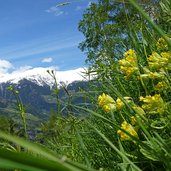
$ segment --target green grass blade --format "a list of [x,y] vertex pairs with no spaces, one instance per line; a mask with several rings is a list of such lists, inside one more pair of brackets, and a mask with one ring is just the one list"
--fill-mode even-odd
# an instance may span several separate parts
[[[35,144],[31,143],[30,142],[23,139],[19,138],[18,137],[7,134],[0,131],[0,138],[2,138],[15,143],[20,145],[21,146],[25,148],[29,151],[39,155],[47,159],[48,160],[54,161],[55,163],[56,170],[65,171],[82,171],[82,169],[80,169],[74,166],[74,162],[72,166],[72,161],[70,164],[66,163],[63,161],[57,158],[55,154],[52,152]],[[86,170],[89,171],[89,169]],[[84,169],[85,171],[85,168]]]
[[171,49],[171,40],[170,40],[159,26],[155,24],[152,20],[142,9],[135,1],[136,0],[129,0],[129,1],[137,10],[149,23],[154,29],[155,31],[156,29],[156,33],[157,31],[159,35],[165,39]]
[[12,169],[12,170],[17,169],[22,169],[24,171],[46,171],[48,170],[40,169],[29,166],[16,162],[9,160],[5,160],[7,159],[0,158],[0,169],[9,169],[7,170]]
[[[31,155],[33,154],[20,152],[15,152],[4,149],[0,149],[0,157],[6,160],[9,160],[18,164],[22,164],[26,166],[27,167],[31,167],[42,170],[49,170],[54,171],[63,169],[64,168],[60,167],[59,166],[56,162],[48,160],[49,159],[38,156],[34,155],[35,156]],[[2,168],[1,164],[0,167],[1,168]],[[23,168],[18,167],[21,169]]]
[[109,144],[111,148],[115,150],[123,159],[124,160],[131,165],[134,170],[135,171],[141,171],[141,169],[136,166],[132,161],[131,162],[127,156],[126,156],[115,146],[114,145],[108,138],[97,129],[93,126],[91,124],[90,126],[105,140],[108,144]]

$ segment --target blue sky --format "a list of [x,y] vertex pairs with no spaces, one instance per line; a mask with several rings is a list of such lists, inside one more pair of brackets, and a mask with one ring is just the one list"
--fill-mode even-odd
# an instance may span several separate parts
[[82,17],[83,11],[87,8],[90,1],[88,0],[72,1],[74,0],[68,1],[74,3],[60,7],[56,7],[56,5],[67,1],[63,0],[1,0],[0,11],[0,19],[1,23],[0,32],[0,72],[10,72],[17,69],[21,68],[42,67],[46,67],[53,66],[60,70],[66,70],[73,69],[84,66],[85,56],[78,47],[78,45],[84,38],[81,32],[78,31],[78,22]]

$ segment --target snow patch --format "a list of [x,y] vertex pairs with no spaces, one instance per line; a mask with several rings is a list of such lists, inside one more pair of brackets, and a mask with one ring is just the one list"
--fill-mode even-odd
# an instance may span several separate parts
[[[16,84],[18,84],[20,80],[26,79],[37,84],[37,85],[42,86],[47,85],[51,87],[54,85],[54,80],[47,71],[48,70],[54,70],[54,68],[29,68],[28,66],[28,69],[19,71],[12,72],[11,74],[1,74],[0,77],[0,83],[4,83],[8,82]],[[86,80],[86,77],[84,73],[85,73],[86,69],[82,68],[79,68],[74,70],[60,71],[54,71],[57,81],[60,85],[60,82],[64,83],[67,85],[73,82],[74,81],[79,81]]]

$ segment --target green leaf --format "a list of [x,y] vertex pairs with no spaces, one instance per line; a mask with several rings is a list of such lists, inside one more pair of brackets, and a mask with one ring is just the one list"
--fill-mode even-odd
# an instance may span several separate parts
[[160,161],[156,155],[149,150],[147,150],[143,148],[141,148],[140,151],[145,157],[153,161]]

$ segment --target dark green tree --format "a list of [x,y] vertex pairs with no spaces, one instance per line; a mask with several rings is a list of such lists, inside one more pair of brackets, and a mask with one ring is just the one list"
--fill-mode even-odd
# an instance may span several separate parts
[[[84,13],[83,18],[79,23],[79,30],[85,35],[85,41],[81,42],[79,46],[82,51],[86,53],[87,57],[86,62],[97,69],[98,68],[103,68],[103,66],[107,67],[112,67],[118,59],[122,58],[123,53],[129,48],[135,47],[137,43],[137,38],[140,44],[142,40],[141,33],[143,29],[147,29],[147,22],[141,16],[134,8],[128,1],[112,0],[99,0],[98,3],[91,3],[91,4]],[[144,9],[152,18],[153,20],[157,22],[157,19],[159,10],[159,4],[158,0],[139,0],[138,2]]]

